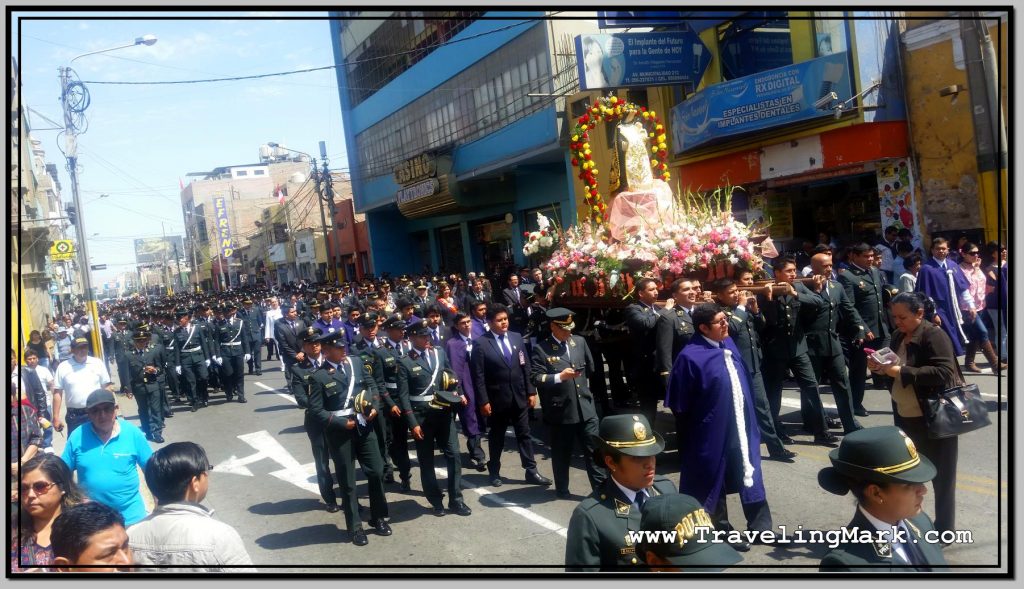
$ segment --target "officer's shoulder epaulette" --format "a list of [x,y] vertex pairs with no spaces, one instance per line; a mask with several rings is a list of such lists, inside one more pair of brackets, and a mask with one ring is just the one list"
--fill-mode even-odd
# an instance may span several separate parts
[[601,500],[597,499],[593,496],[589,496],[582,501],[580,503],[575,509],[583,511],[588,511],[600,505],[601,505]]

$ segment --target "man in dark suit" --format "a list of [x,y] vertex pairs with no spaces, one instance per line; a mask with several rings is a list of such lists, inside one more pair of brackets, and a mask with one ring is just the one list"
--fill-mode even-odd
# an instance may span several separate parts
[[430,340],[431,346],[444,348],[444,343],[451,337],[450,327],[444,324],[440,307],[436,304],[430,304],[425,307],[425,316],[424,323],[430,330]]
[[525,332],[526,320],[525,302],[523,299],[523,294],[520,289],[520,282],[518,274],[512,273],[507,280],[508,287],[502,290],[502,294],[503,302],[508,310],[510,322],[510,330],[521,334]]
[[478,301],[472,305],[468,312],[471,319],[471,334],[473,339],[477,340],[489,331],[490,327],[486,319],[488,303],[483,301]]
[[867,364],[867,356],[863,351],[863,347],[879,350],[889,345],[890,333],[888,324],[884,317],[883,291],[891,285],[886,285],[879,270],[872,265],[874,251],[867,243],[860,243],[851,248],[849,256],[850,266],[839,272],[839,283],[845,291],[846,297],[857,311],[867,330],[860,345],[851,346],[849,357],[849,376],[851,395],[855,414],[859,416],[868,416],[867,412],[863,405]]
[[470,292],[467,293],[462,302],[462,307],[467,313],[471,313],[476,304],[480,302],[488,303],[492,302],[490,296],[484,291],[482,281],[477,279],[472,282],[472,286]]
[[569,469],[575,440],[583,446],[588,476],[592,491],[599,490],[607,476],[605,470],[599,467],[594,459],[599,423],[593,396],[589,389],[588,379],[594,371],[594,360],[583,337],[571,335],[574,325],[572,311],[560,307],[549,310],[546,315],[550,322],[550,335],[538,340],[531,353],[531,378],[539,393],[543,410],[543,419],[551,434],[552,466],[557,497],[565,499],[571,498],[569,487]]
[[697,300],[700,285],[699,281],[682,278],[672,283],[670,292],[673,298],[668,299],[664,308],[659,311],[659,316],[655,326],[656,354],[658,373],[662,380],[662,393],[668,389],[668,380],[675,358],[695,334],[690,313]]
[[454,319],[454,329],[452,335],[443,343],[453,370],[458,378],[462,393],[467,399],[467,404],[457,409],[462,430],[467,439],[467,448],[470,460],[476,470],[480,472],[486,471],[485,456],[481,444],[481,419],[473,386],[472,373],[470,365],[470,358],[473,346],[470,316],[458,312]]
[[246,332],[249,338],[251,357],[248,363],[248,374],[253,374],[254,370],[257,376],[262,375],[260,350],[263,342],[263,337],[265,322],[265,313],[259,307],[255,307],[251,298],[247,297],[242,300],[243,310],[239,313],[246,325]]
[[[771,299],[759,294],[758,304],[765,314],[766,325],[763,334],[763,349],[765,353],[764,373],[765,387],[775,423],[779,423],[778,415],[781,408],[782,388],[787,369],[791,369],[800,389],[801,399],[801,412],[804,428],[813,433],[815,443],[835,447],[837,438],[828,431],[813,369],[808,355],[806,338],[800,318],[801,310],[804,306],[813,310],[827,303],[801,283],[795,283],[797,270],[793,258],[780,256],[773,263],[775,277],[778,282],[772,288]],[[815,282],[823,282],[823,277],[815,277]]]
[[489,445],[490,460],[488,466],[492,486],[501,486],[500,460],[504,445],[504,436],[509,424],[513,426],[517,440],[522,465],[526,472],[526,482],[548,486],[552,482],[537,472],[530,432],[528,409],[535,406],[537,397],[529,377],[529,366],[523,341],[519,334],[508,331],[508,312],[502,304],[492,304],[486,309],[490,332],[475,340],[471,357],[472,380],[477,403],[490,426]]
[[655,328],[658,320],[661,315],[655,305],[658,297],[658,282],[651,278],[643,278],[637,282],[637,302],[629,304],[625,311],[625,319],[629,332],[630,349],[632,354],[629,365],[629,383],[632,389],[632,397],[640,401],[640,410],[655,429],[658,401],[664,398],[666,380],[659,375],[657,363]]
[[307,327],[298,317],[298,313],[296,307],[282,307],[284,316],[275,322],[274,329],[274,334],[285,369],[286,383],[290,388],[292,375],[291,368],[295,363],[303,361],[304,355],[301,348],[300,335]]
[[840,328],[853,342],[853,352],[859,352],[867,330],[859,314],[847,297],[844,289],[837,283],[827,279],[832,269],[832,257],[828,254],[819,253],[812,256],[811,263],[813,274],[827,278],[817,293],[828,305],[819,306],[814,314],[808,316],[805,325],[809,356],[818,382],[822,382],[824,376],[828,376],[845,435],[862,428],[853,415],[853,404],[850,392],[850,379],[847,374],[845,358],[839,338]]

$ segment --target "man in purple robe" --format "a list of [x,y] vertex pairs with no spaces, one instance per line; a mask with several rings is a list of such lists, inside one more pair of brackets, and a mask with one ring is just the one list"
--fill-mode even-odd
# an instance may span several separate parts
[[[932,298],[935,302],[936,314],[941,320],[941,327],[951,339],[957,356],[965,354],[962,345],[968,341],[962,326],[965,321],[973,323],[974,303],[968,292],[969,283],[958,264],[947,258],[949,251],[948,241],[944,238],[938,237],[933,240],[931,251],[933,257],[923,264],[917,278],[916,289]],[[960,310],[960,301],[967,303],[970,309],[967,313]]]
[[[675,359],[664,404],[674,414],[681,462],[680,492],[691,495],[701,501],[718,530],[732,530],[727,511],[726,494],[740,493],[748,530],[760,531],[772,529],[772,520],[763,483],[759,453],[760,437],[747,371],[739,351],[728,335],[728,320],[722,308],[715,304],[702,304],[694,307],[691,316],[696,334]],[[750,550],[746,541],[734,546],[739,551]]]
[[459,421],[467,441],[467,447],[473,467],[480,472],[486,470],[485,456],[481,443],[482,432],[481,421],[474,391],[470,361],[473,343],[471,332],[471,317],[459,312],[455,317],[451,338],[444,340],[444,347],[459,382],[462,392],[468,399],[468,403],[458,409]]

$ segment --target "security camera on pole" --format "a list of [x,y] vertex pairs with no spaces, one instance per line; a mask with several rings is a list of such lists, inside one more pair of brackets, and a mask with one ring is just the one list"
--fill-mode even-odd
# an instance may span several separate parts
[[84,227],[84,209],[80,202],[77,166],[77,135],[85,130],[85,111],[90,103],[89,92],[70,66],[77,59],[90,55],[107,52],[138,45],[153,45],[158,40],[153,34],[136,38],[133,43],[81,54],[71,59],[68,67],[60,67],[61,100],[63,109],[65,130],[65,154],[67,161],[67,169],[71,179],[73,205],[76,212],[75,226],[78,245],[78,255],[82,278],[86,311],[90,318],[92,328],[90,332],[96,356],[102,358],[103,354],[95,296],[92,288],[91,271]]

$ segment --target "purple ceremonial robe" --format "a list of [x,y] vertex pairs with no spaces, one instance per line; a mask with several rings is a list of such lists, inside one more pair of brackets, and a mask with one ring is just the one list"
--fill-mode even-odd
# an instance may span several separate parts
[[947,259],[947,268],[952,272],[956,293],[956,298],[951,298],[947,275],[939,266],[937,261],[931,259],[922,265],[917,280],[916,289],[932,298],[935,302],[937,315],[941,318],[942,328],[950,338],[957,356],[964,354],[963,343],[958,323],[956,318],[955,307],[959,305],[959,294],[969,288],[969,283],[958,265]]
[[[728,437],[730,429],[735,423],[732,388],[722,348],[714,348],[704,337],[696,335],[675,358],[664,405],[671,409],[681,427],[677,432],[681,465],[680,492],[697,498],[710,513],[714,510],[721,494],[725,491]],[[745,428],[747,433],[748,456],[754,470],[752,487],[740,487],[741,503],[755,503],[766,499],[760,463],[760,437],[755,414],[748,373],[739,351],[731,338],[726,338],[723,343],[731,352],[743,391]]]
[[444,342],[444,346],[452,367],[458,379],[463,393],[468,399],[467,405],[458,408],[459,421],[462,425],[463,433],[468,437],[477,436],[481,434],[479,423],[478,410],[476,402],[469,357],[466,344],[461,334],[457,332]]
[[470,320],[472,321],[471,328],[472,329],[471,334],[473,340],[475,341],[486,333],[488,332],[487,325],[484,321],[479,320],[474,317]]

